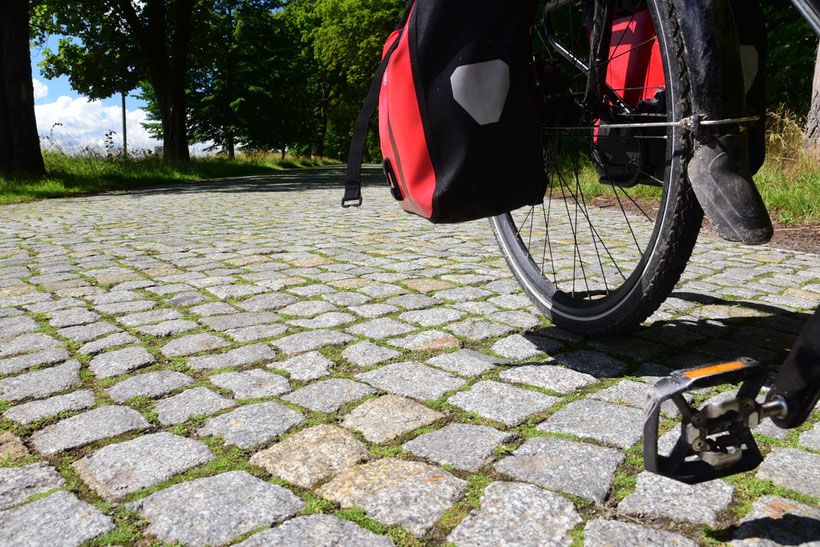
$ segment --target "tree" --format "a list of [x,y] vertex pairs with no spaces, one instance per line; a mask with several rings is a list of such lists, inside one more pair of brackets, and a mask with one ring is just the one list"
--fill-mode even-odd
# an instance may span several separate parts
[[326,75],[328,85],[327,102],[328,131],[333,134],[336,149],[346,156],[356,118],[363,104],[374,74],[380,62],[384,43],[399,21],[406,3],[402,0],[315,0],[314,7],[317,24],[312,36],[317,61]]
[[1,0],[0,5],[0,172],[8,174],[19,172],[34,174],[44,174],[44,165],[38,137],[34,107],[34,95],[32,79],[29,40],[30,35],[29,12],[29,0]]
[[790,0],[767,0],[760,5],[765,17],[769,47],[767,68],[766,91],[770,110],[784,106],[801,117],[807,115],[811,98],[812,78],[815,62],[817,40],[811,27],[793,7]]
[[133,0],[40,0],[39,35],[58,34],[72,37],[60,41],[58,52],[45,51],[43,71],[46,76],[68,75],[72,85],[76,90],[92,98],[106,98],[116,93],[133,91],[142,81],[148,81],[156,98],[160,114],[165,159],[183,161],[189,160],[185,91],[189,50],[196,0],[147,0],[140,2]]
[[813,82],[813,89],[811,105],[809,112],[806,135],[806,145],[809,150],[820,156],[820,45],[818,45]]

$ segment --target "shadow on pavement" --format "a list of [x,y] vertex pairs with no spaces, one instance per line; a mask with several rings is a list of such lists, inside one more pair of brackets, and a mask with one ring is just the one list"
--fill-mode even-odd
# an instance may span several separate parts
[[[565,341],[571,350],[591,347],[628,362],[659,364],[674,369],[683,369],[745,357],[755,359],[768,367],[770,380],[773,380],[803,329],[811,317],[811,313],[792,311],[759,302],[728,300],[704,294],[675,292],[670,297],[710,306],[722,306],[736,308],[738,317],[723,317],[717,312],[714,317],[684,318],[657,322],[625,334],[603,337],[581,338],[553,326],[535,329],[531,334]],[[630,374],[622,373],[609,376],[615,378]]]
[[[125,193],[136,196],[167,194],[179,195],[205,193],[240,193],[251,192],[255,193],[266,192],[276,193],[322,189],[338,189],[340,199],[344,189],[345,171],[344,166],[324,166],[326,167],[304,168],[287,170],[270,174],[248,176],[225,179],[213,179],[195,182],[183,182],[176,184],[164,184],[160,186],[152,186],[129,190]],[[387,186],[380,166],[365,166],[362,170],[362,186]]]

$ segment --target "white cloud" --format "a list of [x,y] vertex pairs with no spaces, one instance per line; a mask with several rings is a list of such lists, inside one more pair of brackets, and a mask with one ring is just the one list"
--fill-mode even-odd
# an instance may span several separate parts
[[35,78],[33,78],[32,81],[34,89],[34,96],[35,100],[46,98],[48,95],[48,86],[42,82]]
[[[102,149],[105,145],[105,136],[107,132],[114,131],[113,140],[114,146],[122,147],[122,109],[118,106],[104,106],[102,102],[81,97],[77,98],[61,96],[54,102],[34,106],[40,135],[47,139],[44,146],[55,145],[69,152],[88,147]],[[151,137],[140,123],[147,120],[147,113],[143,110],[126,111],[129,149],[151,149],[162,144]]]
[[[35,105],[38,130],[45,147],[58,147],[69,153],[81,151],[86,148],[103,149],[106,143],[106,133],[113,131],[112,139],[113,145],[117,148],[122,147],[122,109],[118,106],[105,106],[102,102],[81,97],[75,98],[61,96],[54,102]],[[152,138],[142,124],[147,121],[148,115],[144,109],[126,110],[128,146],[130,151],[149,150],[153,151],[156,146],[161,146],[161,141]],[[191,147],[191,154],[201,154],[206,145],[196,145]]]

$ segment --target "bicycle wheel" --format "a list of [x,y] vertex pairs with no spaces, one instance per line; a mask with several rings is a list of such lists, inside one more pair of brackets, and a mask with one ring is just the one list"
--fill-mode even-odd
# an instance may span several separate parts
[[[547,115],[542,120],[545,166],[550,182],[543,204],[491,218],[492,228],[511,271],[537,306],[558,326],[586,335],[609,334],[633,328],[653,313],[673,289],[692,253],[703,215],[685,175],[692,145],[684,129],[675,123],[690,115],[688,74],[682,56],[680,33],[671,5],[663,0],[622,0],[610,21],[612,32],[604,62],[591,63],[596,3],[582,1],[553,0],[544,2],[544,22],[535,28],[541,46],[536,54],[538,79]],[[634,77],[617,80],[626,70],[617,64],[634,56],[642,56],[662,69],[662,75],[647,76],[636,86]],[[603,96],[596,99],[588,75],[592,69],[605,84],[598,87]]]

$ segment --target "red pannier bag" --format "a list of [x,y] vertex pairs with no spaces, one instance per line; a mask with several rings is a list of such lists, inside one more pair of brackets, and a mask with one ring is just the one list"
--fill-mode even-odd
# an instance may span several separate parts
[[369,97],[359,117],[349,155],[345,194],[342,206],[361,205],[361,161],[370,118],[378,102],[380,144],[391,193],[405,211],[427,218],[434,223],[457,223],[498,215],[525,206],[542,202],[548,181],[544,171],[532,63],[531,27],[533,14],[532,0],[416,0],[410,3],[402,20],[385,45],[383,61],[371,87]]

